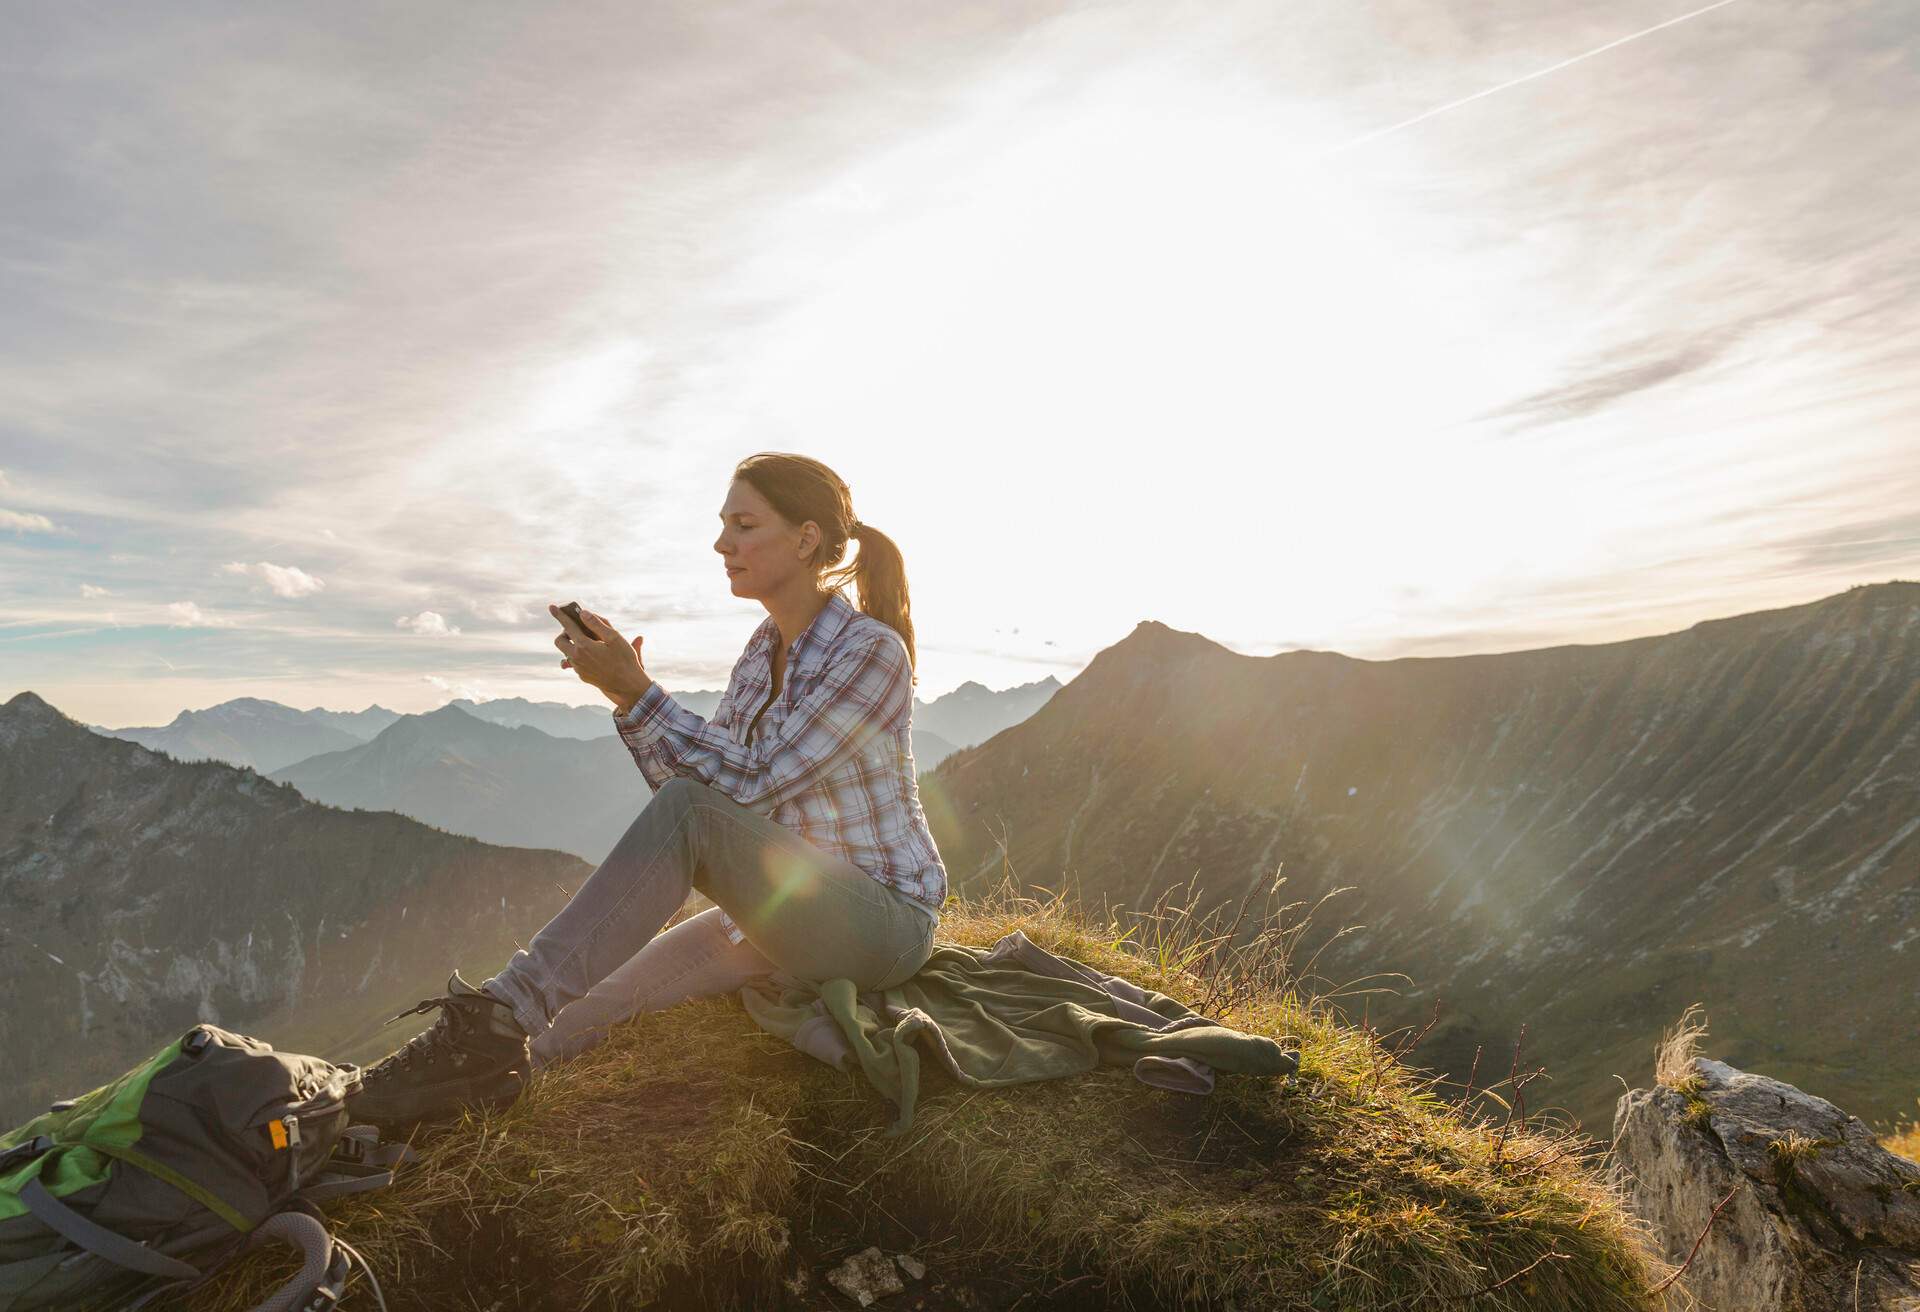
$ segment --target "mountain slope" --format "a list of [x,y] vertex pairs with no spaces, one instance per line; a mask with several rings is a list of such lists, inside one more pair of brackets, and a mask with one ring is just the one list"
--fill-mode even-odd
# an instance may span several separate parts
[[648,802],[651,792],[623,741],[616,735],[588,740],[555,737],[530,726],[509,728],[479,719],[452,703],[428,714],[403,716],[369,742],[311,758],[271,773],[271,779],[293,785],[306,797],[337,807],[395,811],[447,830],[501,845],[549,848],[569,852],[598,864]]
[[1424,1023],[1441,997],[1444,1020],[1419,1055],[1465,1079],[1477,1043],[1487,1047],[1480,1071],[1507,1071],[1520,1024],[1528,1025],[1520,1061],[1547,1065],[1554,1102],[1599,1125],[1611,1114],[1613,1074],[1633,1072],[1659,1029],[1692,1000],[1707,1004],[1730,1059],[1884,1118],[1909,1107],[1920,1064],[1920,584],[1895,582],[1632,641],[1475,656],[1368,661],[1312,650],[1252,658],[1154,622],[1143,622],[1029,719],[981,747],[959,753],[921,781],[930,821],[956,885],[1000,874],[999,838],[1022,879],[1137,907],[1197,875],[1205,906],[1237,900],[1284,865],[1287,901],[1352,886],[1318,913],[1316,943],[1344,924],[1366,928],[1327,943],[1317,971],[1335,981],[1400,970],[1415,984],[1366,999],[1374,1021]]
[[317,804],[250,771],[215,762],[183,763],[90,731],[27,691],[0,706],[0,997],[0,1046],[9,1055],[0,1095],[0,1124],[10,1124],[118,1073],[199,1018],[274,1039],[288,1014],[355,1009],[436,991],[454,964],[490,971],[558,909],[591,868],[563,852],[498,849],[388,813],[349,813]]
[[217,760],[267,773],[309,756],[350,747],[364,740],[360,734],[278,703],[246,696],[198,711],[183,710],[166,726],[98,730],[104,735],[134,742],[182,761]]
[[309,717],[345,731],[361,741],[367,741],[400,717],[400,713],[374,703],[361,711],[353,712],[335,711],[315,706],[303,712]]
[[[587,705],[574,705],[549,701],[535,702],[516,697],[477,702],[464,698],[453,699],[449,704],[477,718],[506,727],[530,726],[554,737],[588,739],[617,736],[611,713],[611,704],[604,701]],[[675,690],[672,696],[683,706],[704,717],[709,716],[721,697],[720,691],[702,690],[684,692]]]
[[915,701],[913,720],[916,732],[931,734],[958,747],[971,747],[1026,719],[1052,698],[1061,686],[1057,678],[1050,675],[1040,680],[1002,690],[991,690],[971,679],[931,702]]

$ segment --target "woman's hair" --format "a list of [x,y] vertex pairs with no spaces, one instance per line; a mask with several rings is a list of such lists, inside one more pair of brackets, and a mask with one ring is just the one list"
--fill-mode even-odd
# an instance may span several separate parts
[[827,465],[809,457],[787,452],[759,452],[738,462],[732,475],[751,484],[782,517],[797,527],[812,519],[824,534],[812,560],[822,582],[835,590],[850,578],[856,580],[858,609],[892,627],[905,642],[911,667],[917,660],[903,556],[892,539],[869,524],[861,522],[857,536],[861,546],[852,564],[841,566],[855,520],[848,486]]

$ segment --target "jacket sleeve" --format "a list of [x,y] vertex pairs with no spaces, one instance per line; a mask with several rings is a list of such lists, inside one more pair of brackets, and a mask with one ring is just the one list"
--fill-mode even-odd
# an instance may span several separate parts
[[677,704],[655,681],[625,717],[615,716],[615,724],[648,779],[687,775],[716,788],[763,815],[815,784],[910,711],[911,669],[905,646],[895,633],[874,634],[840,652],[821,674],[816,686],[796,703],[777,729],[758,728],[751,743],[739,744],[726,732]]

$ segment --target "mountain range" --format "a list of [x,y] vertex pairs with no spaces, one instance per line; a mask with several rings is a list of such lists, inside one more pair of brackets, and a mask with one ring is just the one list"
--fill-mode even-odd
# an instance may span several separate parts
[[[135,742],[183,761],[218,760],[272,774],[303,761],[368,743],[406,716],[376,704],[352,713],[314,707],[303,711],[261,698],[241,697],[199,710],[183,710],[166,726],[124,727],[88,726],[98,733]],[[918,769],[929,769],[957,749],[974,744],[1027,717],[1061,687],[1056,677],[1047,678],[997,692],[971,680],[930,703],[915,699],[913,746]],[[506,728],[530,727],[554,738],[586,741],[617,738],[608,703],[579,705],[514,697],[481,701],[458,697],[446,703],[470,717]],[[704,718],[711,715],[720,698],[720,690],[670,690],[676,702]]]
[[[0,706],[0,991],[7,999],[0,1037],[16,1055],[0,1095],[0,1125],[113,1075],[198,1017],[259,1034],[281,1045],[355,1061],[392,1048],[409,1032],[378,1029],[382,1011],[438,989],[460,960],[491,969],[565,902],[645,805],[650,791],[618,736],[586,731],[611,722],[606,710],[508,699],[480,704],[461,699],[428,713],[302,711],[250,697],[183,714],[163,730],[108,730],[75,722],[29,691]],[[958,733],[1001,722],[1011,713],[978,684],[967,686],[945,720]],[[674,693],[696,713],[710,714],[718,693]],[[1045,682],[1010,691],[1016,712],[1048,690]],[[317,745],[325,749],[263,774],[258,765]]]
[[[497,848],[385,811],[351,813],[317,803],[248,769],[211,761],[188,763],[90,731],[29,691],[0,706],[0,997],[0,1045],[9,1055],[0,1090],[0,1124],[11,1124],[115,1075],[202,1017],[285,1045],[284,1034],[344,1033],[383,1005],[436,993],[455,964],[491,971],[559,908],[592,868],[565,852]],[[394,1046],[411,1031],[400,1030],[374,1046]]]
[[1254,658],[1157,622],[1143,621],[1027,719],[921,776],[922,800],[956,888],[998,880],[1005,862],[1027,886],[1072,889],[1084,903],[1141,908],[1191,880],[1205,910],[1330,899],[1303,935],[1296,967],[1317,953],[1317,986],[1377,1025],[1436,1026],[1409,1059],[1483,1088],[1518,1064],[1548,1070],[1527,1099],[1604,1127],[1619,1090],[1613,1077],[1639,1081],[1660,1032],[1692,1001],[1704,1003],[1727,1061],[1814,1090],[1866,1116],[1907,1114],[1920,1081],[1920,583],[1896,581],[1639,639],[1493,654],[1374,661],[1307,649]]
[[[1628,641],[1467,656],[1363,660],[1321,650],[1246,657],[1199,635],[1145,620],[1066,685],[1029,684],[1030,714],[976,685],[916,708],[916,719],[973,740],[921,774],[921,797],[957,893],[1014,873],[1102,908],[1141,907],[1191,886],[1205,911],[1320,904],[1294,956],[1303,983],[1380,1028],[1434,1026],[1407,1059],[1483,1089],[1517,1068],[1546,1070],[1527,1100],[1604,1127],[1622,1079],[1641,1084],[1654,1043],[1690,1002],[1704,1003],[1725,1059],[1882,1119],[1907,1113],[1920,1075],[1920,583],[1897,581]],[[389,813],[333,810],[244,768],[179,761],[91,732],[25,692],[0,709],[0,980],[14,1004],[0,1023],[37,1097],[73,1086],[33,1064],[73,1017],[107,1072],[124,1067],[153,1029],[209,1007],[226,1023],[312,1024],[318,998],[360,1020],[411,952],[438,970],[452,946],[492,954],[537,926],[590,866],[535,842],[503,850]],[[279,770],[352,805],[405,803],[477,827],[487,810],[550,811],[600,777],[619,793],[585,809],[618,815],[643,800],[630,762],[574,766],[617,740],[560,738],[527,722],[530,707],[482,703],[389,720],[367,740]],[[430,943],[399,934],[424,905],[449,928]],[[285,723],[258,706],[224,721],[226,738],[247,745],[232,726]],[[542,793],[542,773],[573,782]]]
[[553,848],[599,864],[651,798],[651,792],[624,742],[616,735],[590,739],[558,738],[526,724],[511,728],[479,718],[452,702],[430,713],[400,717],[370,741],[312,757],[270,773],[269,779],[291,785],[309,799],[340,808],[395,811],[449,831],[505,846]]

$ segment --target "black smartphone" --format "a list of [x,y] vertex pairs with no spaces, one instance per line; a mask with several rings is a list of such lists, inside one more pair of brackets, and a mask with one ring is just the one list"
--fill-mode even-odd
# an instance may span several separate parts
[[585,622],[580,613],[580,604],[576,601],[572,601],[558,608],[566,614],[585,632],[588,637],[599,640],[600,636],[590,625]]

